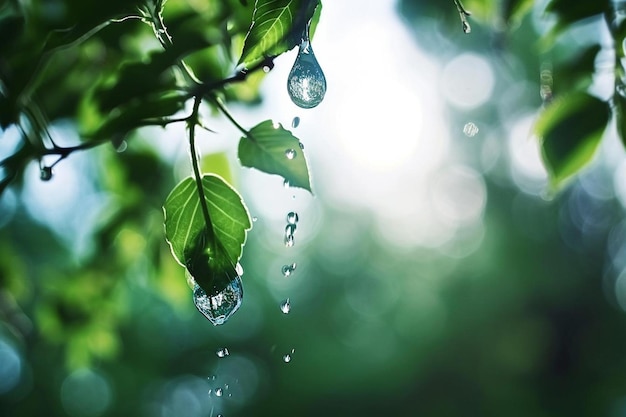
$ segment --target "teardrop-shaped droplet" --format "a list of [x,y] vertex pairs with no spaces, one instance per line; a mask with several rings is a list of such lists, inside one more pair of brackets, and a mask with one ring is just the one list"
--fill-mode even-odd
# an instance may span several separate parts
[[296,150],[292,149],[286,149],[285,152],[285,157],[290,160],[293,160],[297,155],[297,154]]
[[289,212],[286,217],[286,220],[288,224],[294,225],[299,222],[299,217],[297,213],[295,212]]
[[298,106],[306,109],[315,107],[321,103],[326,93],[326,80],[323,72],[315,56],[309,40],[308,31],[308,26],[303,35],[302,41],[299,47],[299,51],[293,66],[288,77],[287,87],[289,95],[292,101]]
[[241,305],[243,296],[243,283],[238,275],[220,292],[214,295],[209,296],[200,286],[196,284],[194,289],[193,296],[194,302],[198,310],[214,325],[219,325],[223,324],[238,310]]
[[298,127],[300,123],[300,118],[297,116],[293,118],[291,125],[294,129]]
[[51,180],[53,175],[53,171],[51,167],[45,166],[41,168],[40,173],[40,179],[43,181],[47,181]]
[[297,266],[297,264],[295,263],[290,264],[292,265],[283,265],[282,269],[281,270],[284,277],[289,277],[295,270]]
[[289,298],[287,298],[281,303],[280,308],[283,314],[287,314],[291,311],[290,310],[291,307]]
[[225,348],[221,348],[216,351],[216,355],[220,358],[223,358],[230,355],[228,348],[224,347]]

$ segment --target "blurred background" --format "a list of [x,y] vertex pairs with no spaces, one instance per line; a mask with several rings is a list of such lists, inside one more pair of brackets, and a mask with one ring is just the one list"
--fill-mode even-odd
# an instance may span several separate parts
[[[198,132],[206,169],[221,173],[241,191],[255,220],[241,259],[245,294],[242,308],[223,326],[213,327],[194,307],[183,269],[173,261],[163,235],[161,206],[173,184],[190,174],[184,126],[142,129],[121,149],[103,147],[73,155],[57,166],[50,182],[40,182],[37,163],[28,166],[21,184],[5,191],[0,201],[0,415],[7,416],[261,416],[626,416],[626,167],[623,148],[611,127],[593,163],[559,193],[550,192],[532,126],[542,105],[541,68],[600,39],[601,48],[589,89],[603,99],[611,95],[610,37],[603,19],[587,20],[565,32],[550,56],[538,53],[537,43],[551,23],[541,3],[506,28],[485,9],[475,10],[471,33],[464,35],[453,2],[327,0],[312,45],[329,83],[326,98],[318,108],[303,111],[290,102],[285,83],[297,51],[281,55],[261,86],[262,104],[230,107],[241,124],[248,127],[271,117],[301,138],[311,171],[314,194],[284,186],[281,178],[238,167],[236,159],[238,132],[223,119],[210,119],[211,132]],[[59,119],[51,132],[61,145],[79,142],[72,120]],[[300,214],[294,247],[285,247],[283,240],[287,212]],[[2,133],[0,152],[9,151],[19,136],[11,127]],[[554,85],[571,74],[554,72]],[[288,298],[291,308],[287,315],[279,307]],[[285,277],[283,265],[296,267]]]

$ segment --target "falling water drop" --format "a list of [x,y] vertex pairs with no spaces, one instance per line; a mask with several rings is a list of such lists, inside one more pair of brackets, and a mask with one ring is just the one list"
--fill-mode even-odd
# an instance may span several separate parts
[[290,311],[291,307],[289,298],[287,298],[281,303],[280,308],[283,314],[288,314]]
[[309,33],[309,25],[307,24],[302,36],[298,54],[288,77],[287,87],[289,95],[292,101],[298,106],[306,109],[315,107],[321,103],[326,92],[326,80],[323,72],[315,56],[310,42]]
[[289,277],[295,270],[297,266],[297,264],[295,263],[290,264],[292,265],[283,265],[281,270],[284,277]]
[[47,181],[51,180],[53,175],[53,171],[51,167],[47,166],[45,166],[41,168],[40,173],[40,179],[43,181]]
[[474,137],[479,131],[479,129],[477,125],[472,122],[469,122],[464,125],[463,131],[464,133],[467,137]]
[[283,360],[286,364],[287,363],[291,362],[292,358],[293,353],[294,355],[295,349],[291,349],[290,353],[283,355]]
[[297,154],[296,150],[292,149],[286,149],[285,152],[285,157],[290,160],[293,160],[297,155]]
[[295,212],[289,212],[287,215],[286,220],[289,225],[294,225],[299,222],[299,217],[297,213]]
[[214,325],[219,325],[223,324],[238,310],[241,305],[243,296],[243,285],[240,276],[236,276],[221,292],[213,295],[209,295],[196,283],[194,288],[193,295],[194,302],[198,310]]
[[297,116],[293,118],[291,125],[294,129],[298,127],[300,123],[300,118]]
[[228,348],[224,347],[225,348],[221,348],[216,351],[216,355],[220,358],[223,358],[230,355]]

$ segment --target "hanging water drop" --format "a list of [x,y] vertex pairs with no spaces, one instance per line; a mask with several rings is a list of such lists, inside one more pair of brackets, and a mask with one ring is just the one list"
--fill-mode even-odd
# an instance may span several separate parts
[[238,310],[241,305],[243,296],[243,284],[240,277],[236,276],[223,290],[216,294],[210,296],[196,283],[194,288],[193,295],[194,302],[198,310],[214,325],[219,325],[223,324]]
[[220,358],[223,358],[230,355],[228,348],[224,347],[225,348],[221,348],[216,351],[216,355]]
[[295,270],[297,266],[297,264],[295,263],[290,264],[292,265],[283,265],[282,269],[281,270],[284,277],[289,277]]
[[297,116],[293,118],[291,125],[294,129],[298,127],[300,123],[300,118]]
[[280,308],[283,314],[287,314],[291,311],[290,310],[291,307],[289,298],[287,298],[281,303]]
[[283,184],[283,185],[285,189],[289,189],[291,186],[291,185],[288,179],[284,179]]
[[295,212],[289,212],[287,215],[286,219],[287,223],[291,225],[295,225],[299,221],[299,217],[297,213]]
[[43,181],[48,181],[52,179],[53,173],[52,167],[46,166],[45,166],[41,168],[40,173],[40,179]]
[[469,23],[466,19],[463,19],[462,22],[462,29],[465,34],[469,34],[471,31],[471,27]]
[[320,104],[323,99],[326,92],[326,80],[322,70],[315,56],[310,42],[309,33],[309,25],[307,24],[302,36],[298,54],[288,77],[287,87],[289,95],[292,101],[298,106],[306,109],[315,107]]
[[296,150],[292,149],[286,149],[285,152],[285,157],[290,160],[293,160],[297,155],[297,154]]

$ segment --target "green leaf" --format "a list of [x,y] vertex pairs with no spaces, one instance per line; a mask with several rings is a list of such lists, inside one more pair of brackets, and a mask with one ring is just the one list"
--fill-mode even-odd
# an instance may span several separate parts
[[542,156],[553,186],[557,187],[562,185],[563,181],[575,174],[592,160],[610,116],[610,109],[607,103],[586,93],[574,93],[568,96],[564,96],[552,102],[540,116],[534,128],[540,140]]
[[[280,125],[275,125],[270,119],[262,122],[249,131],[248,135],[240,139],[238,150],[238,155],[242,165],[248,167],[255,168],[270,174],[278,174],[288,181],[290,186],[303,188],[311,192],[311,188],[308,167],[304,153],[300,146],[300,141]],[[294,157],[290,159],[286,156],[289,151],[295,151]]]
[[250,65],[267,57],[275,57],[291,49],[299,43],[303,32],[320,4],[320,0],[256,0],[253,16],[253,22],[246,37],[241,57],[238,64]]
[[[201,177],[207,206],[210,215],[211,225],[206,225],[195,180],[190,177],[183,180],[174,188],[167,198],[164,207],[166,239],[176,260],[182,265],[188,268],[200,286],[207,290],[214,285],[211,279],[233,269],[240,258],[247,232],[251,227],[251,220],[247,209],[237,191],[228,184],[219,176],[208,174]],[[207,232],[207,227],[211,228],[213,232]]]

